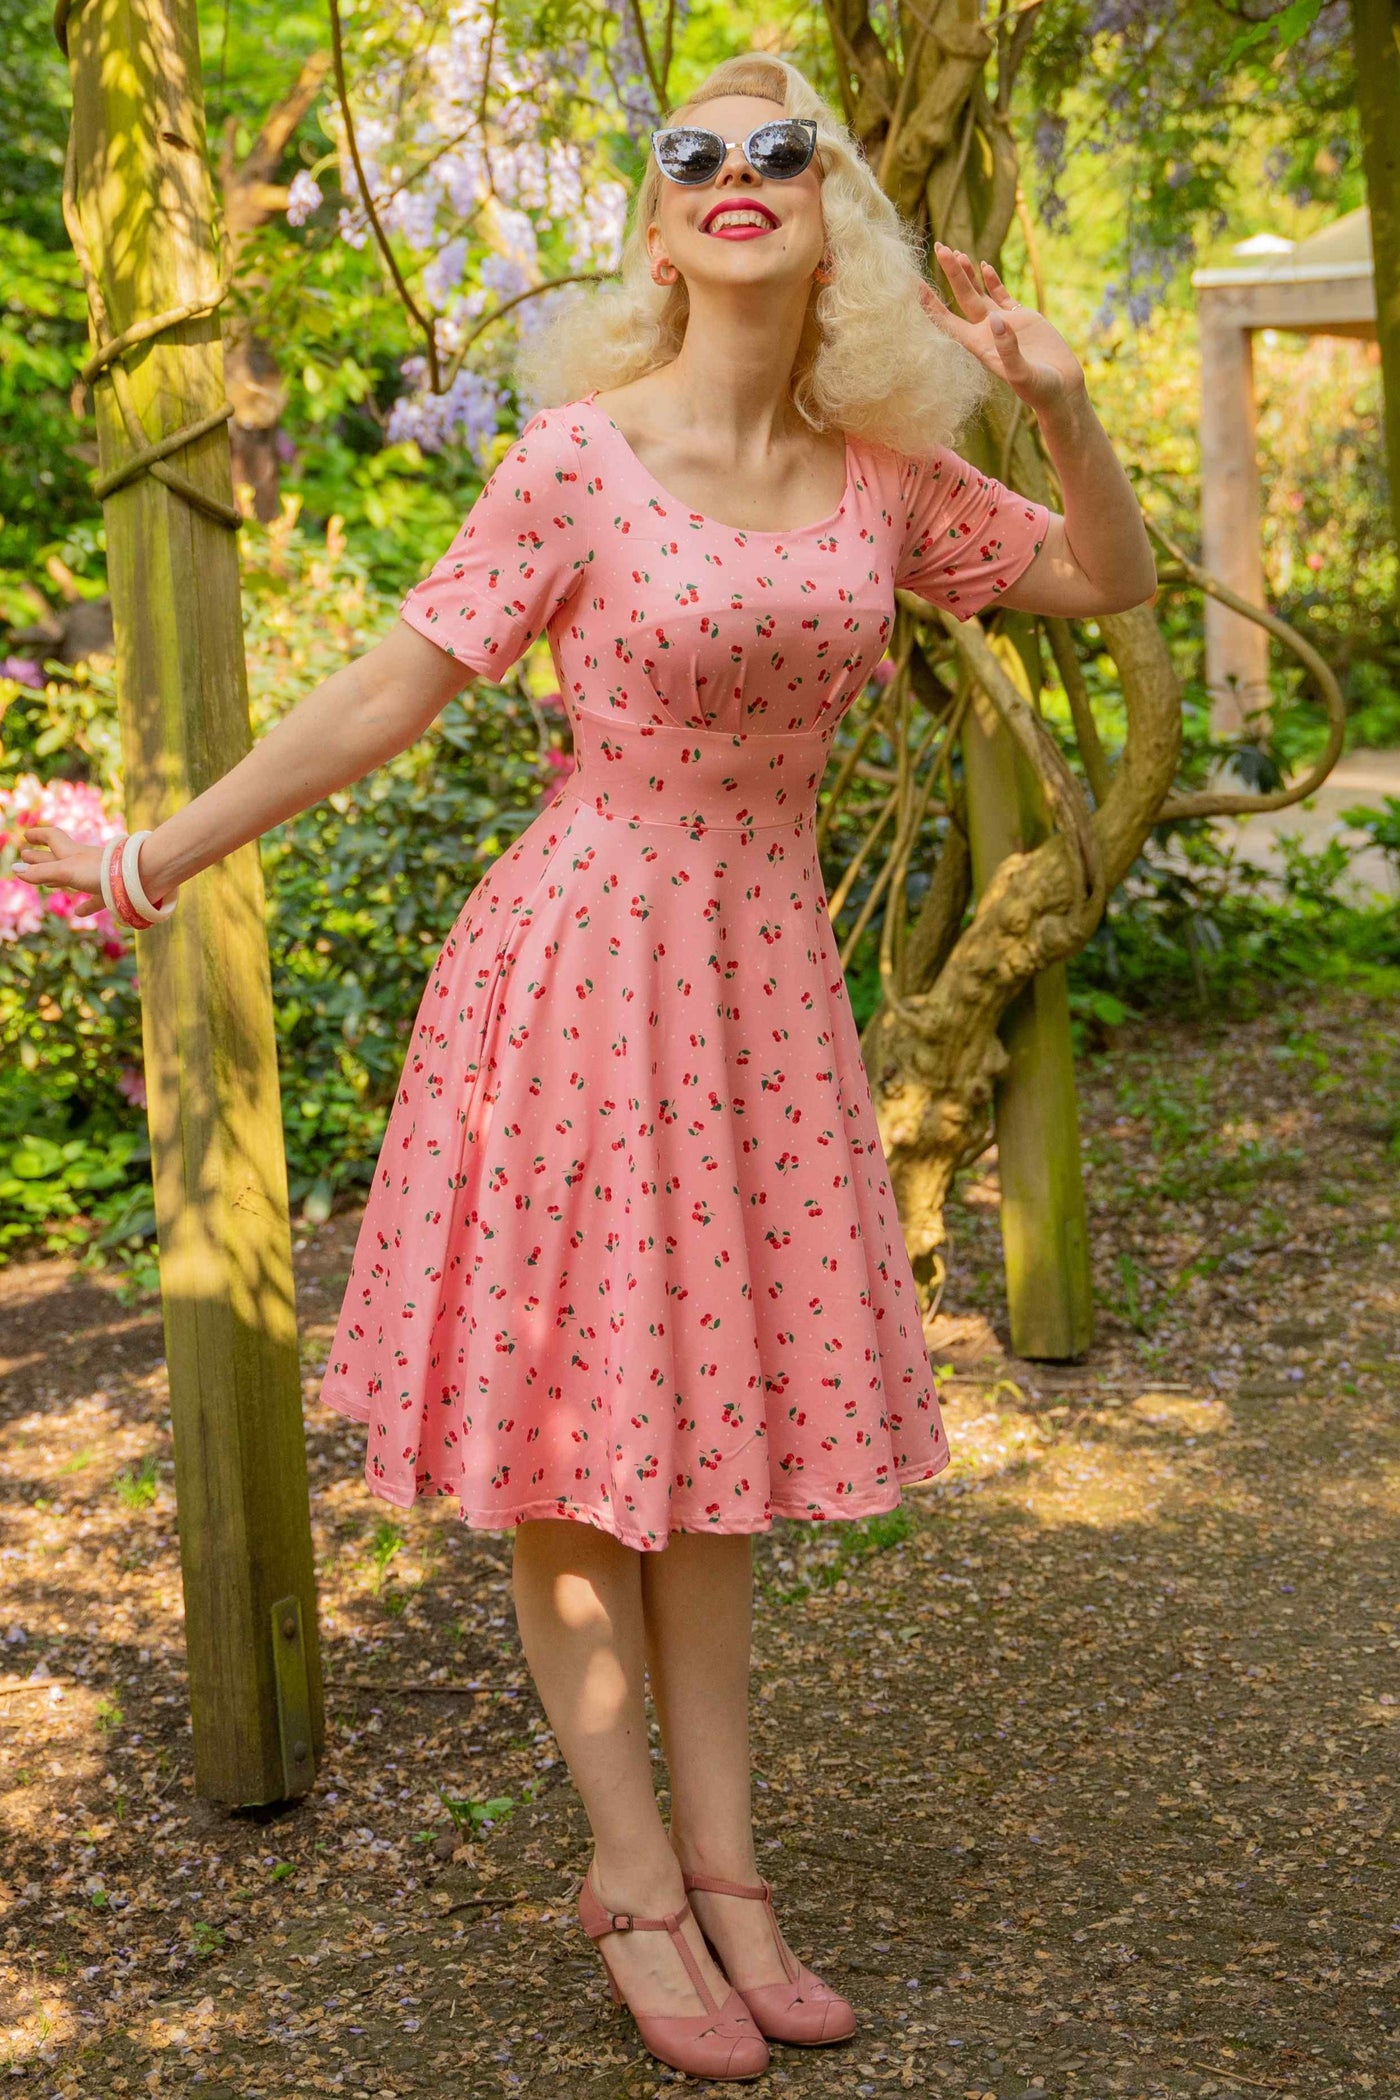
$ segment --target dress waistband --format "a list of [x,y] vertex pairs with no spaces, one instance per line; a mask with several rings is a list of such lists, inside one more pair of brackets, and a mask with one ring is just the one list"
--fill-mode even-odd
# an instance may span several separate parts
[[742,831],[812,824],[836,723],[802,731],[752,733],[640,723],[625,717],[573,707],[575,771],[568,784],[569,792],[604,816],[630,824],[677,826],[699,835],[709,830]]

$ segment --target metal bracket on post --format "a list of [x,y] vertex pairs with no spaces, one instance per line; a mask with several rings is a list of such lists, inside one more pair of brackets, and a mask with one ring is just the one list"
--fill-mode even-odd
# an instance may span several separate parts
[[309,1688],[300,1597],[291,1594],[271,1608],[274,1670],[284,1781],[284,1798],[292,1799],[310,1790],[316,1775],[312,1733]]

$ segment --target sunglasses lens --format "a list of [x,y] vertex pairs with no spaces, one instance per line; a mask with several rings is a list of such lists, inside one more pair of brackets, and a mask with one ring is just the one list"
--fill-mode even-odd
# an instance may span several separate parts
[[726,150],[723,141],[714,133],[701,128],[679,127],[659,133],[654,142],[659,165],[666,176],[681,184],[697,184],[710,180],[722,165]]
[[796,120],[779,120],[763,126],[752,137],[749,148],[750,158],[756,170],[766,177],[777,180],[790,179],[802,173],[812,160],[815,142],[813,131]]

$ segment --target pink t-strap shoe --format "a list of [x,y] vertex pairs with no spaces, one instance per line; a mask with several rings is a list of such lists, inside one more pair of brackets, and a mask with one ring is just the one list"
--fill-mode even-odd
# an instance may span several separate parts
[[856,2029],[855,2010],[847,2000],[820,1979],[786,1947],[773,1910],[771,1885],[766,1879],[754,1887],[711,1876],[686,1872],[683,1878],[686,1891],[698,1890],[764,1901],[787,1981],[750,1988],[736,1986],[761,2033],[771,2039],[797,2045],[823,2045],[848,2038]]
[[[679,1911],[657,1918],[607,1910],[593,1888],[591,1861],[578,1896],[579,1921],[595,1944],[613,1931],[667,1930],[707,2011],[694,2015],[646,2014],[629,2007],[644,2046],[663,2063],[693,2076],[715,2080],[741,2080],[759,2077],[769,2067],[770,2053],[740,1993],[732,1987],[723,2003],[716,2001],[680,1928],[686,1916],[693,1914],[687,1901]],[[627,2004],[599,1944],[614,2004]]]

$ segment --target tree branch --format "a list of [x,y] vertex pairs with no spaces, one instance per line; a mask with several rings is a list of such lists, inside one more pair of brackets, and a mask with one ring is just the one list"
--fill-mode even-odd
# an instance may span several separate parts
[[338,0],[328,0],[334,68],[338,98],[350,153],[363,205],[382,255],[405,309],[423,333],[426,343],[430,383],[434,394],[441,391],[435,323],[420,311],[403,277],[375,207],[361,160],[350,107],[344,61],[344,51]]
[[[1316,791],[1332,770],[1342,750],[1345,734],[1345,706],[1337,679],[1326,662],[1301,633],[1276,614],[1249,602],[1193,561],[1149,519],[1146,527],[1180,566],[1183,580],[1265,629],[1297,655],[1318,685],[1328,714],[1328,738],[1324,752],[1304,779],[1293,787],[1263,794],[1221,794],[1206,792],[1171,798],[1162,804],[1156,821],[1228,814],[1248,814],[1290,807]],[[1168,576],[1162,579],[1164,586],[1178,580]]]

